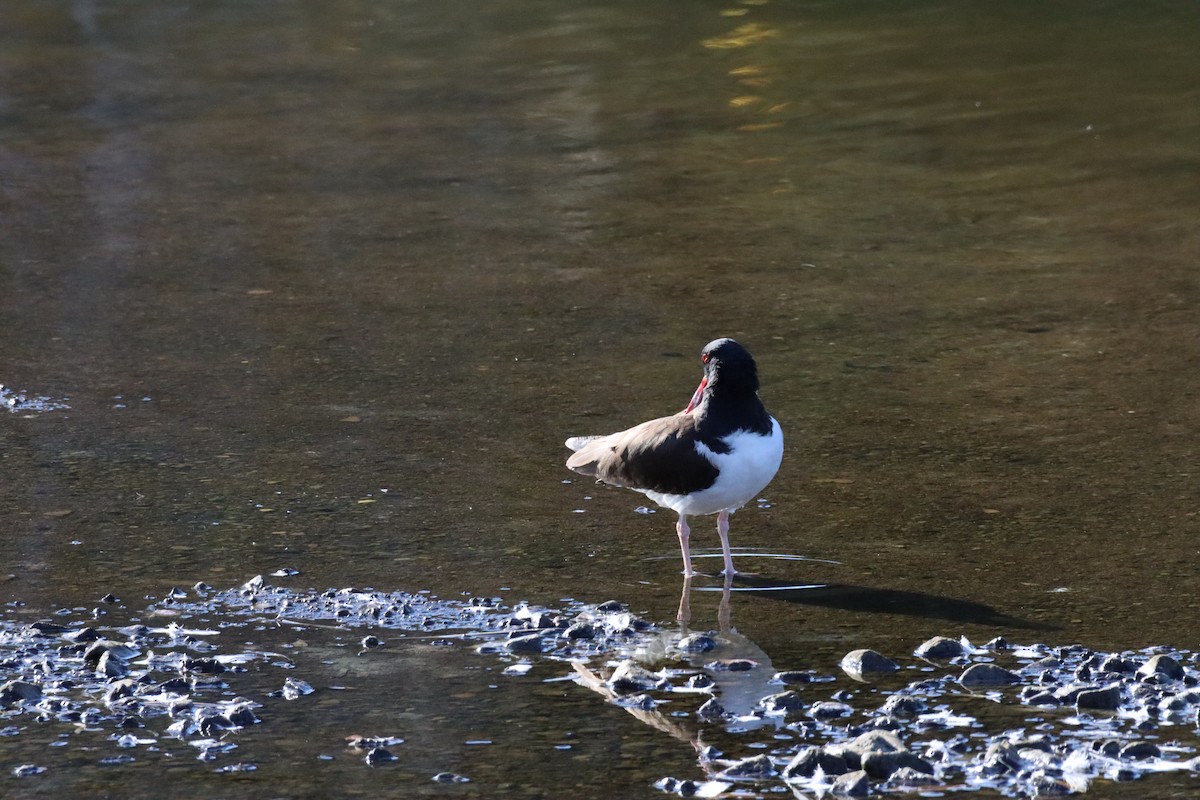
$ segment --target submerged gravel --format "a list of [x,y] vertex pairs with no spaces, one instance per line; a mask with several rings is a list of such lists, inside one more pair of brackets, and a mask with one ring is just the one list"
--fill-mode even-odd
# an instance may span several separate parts
[[[0,737],[16,737],[57,724],[63,737],[80,730],[107,732],[112,751],[100,756],[102,763],[119,766],[146,750],[182,749],[224,771],[253,771],[254,764],[235,759],[239,734],[253,726],[269,728],[271,704],[297,702],[316,691],[292,657],[245,643],[255,625],[321,625],[344,631],[365,653],[414,635],[444,634],[441,643],[474,648],[480,656],[509,664],[502,674],[522,677],[536,661],[561,663],[575,681],[656,728],[691,744],[699,755],[695,775],[663,777],[655,786],[680,796],[765,795],[791,791],[854,797],[881,793],[989,789],[1014,797],[1084,792],[1097,781],[1128,781],[1163,771],[1200,771],[1200,655],[1167,647],[1112,653],[1041,643],[1015,645],[998,638],[979,647],[960,637],[943,636],[916,645],[911,656],[884,655],[864,646],[823,670],[768,669],[753,657],[723,657],[722,650],[738,634],[669,630],[640,618],[614,600],[596,605],[569,601],[560,610],[507,605],[498,598],[440,599],[427,594],[350,589],[303,591],[274,587],[259,575],[240,586],[219,592],[199,583],[191,591],[175,590],[117,623],[112,611],[69,610],[31,623],[0,619]],[[346,744],[373,768],[395,761],[404,738],[349,736]],[[12,776],[32,780],[56,764],[50,752],[44,761],[11,767]],[[430,777],[438,783],[465,782],[465,778],[448,770]],[[188,619],[222,620],[219,626],[187,626]],[[719,739],[725,752],[703,743]]]

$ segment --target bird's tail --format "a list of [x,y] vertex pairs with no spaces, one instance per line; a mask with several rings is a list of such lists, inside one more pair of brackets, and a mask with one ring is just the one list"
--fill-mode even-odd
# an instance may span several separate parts
[[602,437],[594,435],[592,436],[581,436],[568,438],[565,442],[565,446],[570,449],[577,452],[584,448],[590,443]]

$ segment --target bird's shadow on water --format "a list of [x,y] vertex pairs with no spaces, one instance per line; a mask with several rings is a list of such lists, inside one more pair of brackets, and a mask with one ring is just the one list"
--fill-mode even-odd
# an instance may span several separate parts
[[[797,585],[795,581],[781,581],[762,576],[738,573],[733,580],[733,592],[791,604],[819,606],[861,613],[886,613],[982,625],[1044,631],[1061,629],[1057,625],[1027,620],[1004,613],[983,603],[913,591],[875,588],[835,583]],[[720,574],[711,577],[721,581]]]

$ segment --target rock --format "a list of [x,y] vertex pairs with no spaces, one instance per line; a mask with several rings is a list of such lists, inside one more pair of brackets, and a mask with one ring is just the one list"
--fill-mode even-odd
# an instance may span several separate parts
[[723,719],[727,713],[724,707],[718,702],[716,698],[711,698],[697,709],[696,714],[701,720],[710,721],[717,721]]
[[1119,684],[1113,684],[1103,688],[1082,690],[1075,696],[1075,707],[1080,710],[1099,710],[1114,711],[1121,707],[1121,688]]
[[121,678],[130,673],[129,667],[118,657],[111,651],[106,650],[101,655],[96,665],[95,670],[98,675],[109,677]]
[[1118,655],[1110,655],[1101,660],[1097,668],[1101,672],[1108,672],[1122,674],[1135,673],[1138,667],[1137,663],[1129,659],[1124,658]]
[[981,758],[982,766],[982,773],[986,776],[996,776],[1018,771],[1022,768],[1024,762],[1020,756],[1017,747],[1008,741],[993,742]]
[[802,710],[806,705],[799,693],[792,691],[787,691],[763,697],[757,704],[768,712],[781,712],[785,713]]
[[1124,761],[1139,761],[1157,758],[1161,755],[1161,750],[1157,745],[1151,742],[1136,742],[1126,746],[1119,751],[1119,758]]
[[600,612],[619,612],[623,610],[625,606],[621,603],[615,600],[610,600],[596,606],[596,610]]
[[1137,676],[1143,679],[1157,675],[1173,681],[1182,680],[1185,675],[1183,667],[1170,655],[1154,655],[1137,669]]
[[680,639],[676,646],[681,651],[687,653],[698,653],[709,652],[717,648],[717,642],[713,637],[703,634],[693,634]]
[[835,676],[819,674],[812,671],[788,670],[778,672],[771,678],[770,683],[776,684],[793,685],[835,681]]
[[384,641],[375,635],[367,635],[360,642],[360,646],[365,650],[373,649],[383,646]]
[[365,760],[368,765],[372,765],[394,761],[398,760],[398,757],[384,747],[374,747],[369,750],[365,756]]
[[949,660],[964,655],[966,651],[962,644],[956,640],[940,636],[936,636],[921,644],[914,652],[915,656],[928,660]]
[[762,754],[740,760],[728,766],[717,774],[716,778],[720,780],[759,780],[771,778],[778,774],[769,756]]
[[838,776],[833,782],[829,790],[832,795],[843,797],[866,797],[870,792],[869,778],[866,772],[862,770],[855,770]]
[[0,685],[0,703],[7,704],[26,702],[36,703],[42,699],[43,695],[41,688],[32,683],[20,680],[12,680]]
[[818,720],[829,720],[844,717],[851,715],[854,711],[853,707],[845,703],[830,700],[828,701],[820,701],[810,706],[808,710],[808,716]]
[[216,674],[220,674],[226,672],[227,667],[215,658],[203,657],[198,658],[186,658],[180,663],[179,667],[180,673]]
[[236,727],[247,727],[261,722],[248,703],[245,703],[231,708],[227,713],[228,718]]
[[45,772],[47,768],[31,764],[23,764],[12,769],[12,774],[16,777],[26,777],[40,774]]
[[840,744],[842,751],[857,753],[860,757],[870,753],[902,752],[906,750],[904,743],[896,734],[888,731],[871,731],[860,735],[847,743]]
[[280,691],[280,695],[287,700],[295,700],[302,696],[312,694],[315,690],[310,684],[304,681],[291,678],[287,678],[282,689]]
[[594,626],[586,622],[578,622],[571,625],[564,630],[561,635],[564,639],[577,640],[583,639],[590,640],[596,638],[596,631]]
[[749,659],[720,659],[705,664],[705,668],[709,670],[719,672],[723,671],[736,672],[749,671],[757,667],[758,663]]
[[657,702],[649,694],[640,693],[631,695],[624,695],[614,698],[612,702],[624,708],[633,708],[650,711],[656,708]]
[[887,786],[897,788],[923,787],[935,785],[940,781],[935,777],[931,766],[928,772],[905,766],[893,771],[887,781]]
[[543,642],[540,634],[532,634],[528,635],[518,636],[505,641],[505,649],[510,652],[519,653],[539,653],[543,652]]
[[464,776],[449,772],[441,772],[433,775],[432,780],[437,783],[447,784],[466,783],[471,780]]
[[89,644],[84,653],[83,658],[85,663],[96,667],[105,653],[110,653],[117,659],[124,661],[134,658],[141,652],[137,649],[114,641],[99,639]]
[[1036,690],[1021,698],[1027,705],[1056,707],[1062,704],[1062,701],[1052,693],[1044,690]]
[[899,670],[899,665],[874,650],[866,649],[858,649],[846,654],[840,662],[841,669],[854,679],[862,681],[865,676],[890,673]]
[[827,776],[840,775],[848,771],[850,767],[844,755],[828,751],[820,747],[814,746],[802,746],[783,771],[784,778],[811,778],[819,767]]
[[1072,789],[1064,780],[1043,773],[1033,775],[1030,781],[1033,797],[1046,797],[1063,796],[1074,793]]
[[1007,685],[1019,682],[1019,677],[1011,671],[995,665],[986,663],[977,663],[967,668],[958,678],[958,682],[965,687],[991,687]]
[[927,775],[934,775],[934,767],[913,753],[904,750],[896,752],[870,752],[864,755],[861,760],[861,768],[873,778],[878,779],[888,779],[899,770],[903,769]]
[[132,696],[137,685],[134,680],[127,678],[110,683],[106,688],[104,694],[104,701],[107,705],[111,705],[120,699]]
[[662,681],[661,677],[650,672],[633,661],[626,659],[620,663],[606,682],[609,687],[619,693],[630,693],[646,691],[656,688]]
[[63,634],[63,638],[74,643],[89,643],[97,640],[101,638],[101,634],[91,627],[86,626],[83,628]]
[[926,704],[919,698],[898,693],[890,696],[879,709],[879,713],[893,717],[908,718],[914,717],[926,710]]

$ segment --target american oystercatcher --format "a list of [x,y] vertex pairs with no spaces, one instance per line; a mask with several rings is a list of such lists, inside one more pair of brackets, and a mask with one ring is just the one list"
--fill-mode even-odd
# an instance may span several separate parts
[[690,560],[688,516],[716,514],[726,577],[735,574],[728,537],[729,515],[760,493],[774,477],[782,460],[783,438],[779,423],[768,414],[758,396],[759,383],[755,361],[749,352],[732,338],[721,338],[707,344],[700,355],[706,373],[685,409],[677,414],[645,422],[627,430],[607,435],[574,437],[564,443],[575,452],[566,462],[568,468],[604,483],[641,492],[659,505],[680,514],[676,527],[687,577],[695,574]]

